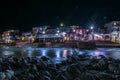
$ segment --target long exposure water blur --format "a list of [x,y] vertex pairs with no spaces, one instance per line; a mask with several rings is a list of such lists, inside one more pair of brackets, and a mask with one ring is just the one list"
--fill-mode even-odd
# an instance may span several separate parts
[[107,57],[111,57],[116,59],[120,59],[120,53],[119,55],[120,51],[120,48],[97,48],[93,50],[82,49],[68,48],[40,48],[24,47],[1,47],[0,50],[0,56],[3,57],[13,56],[24,57],[33,57],[40,58],[42,56],[46,56],[50,58],[51,58],[51,59],[54,63],[58,63],[67,58],[67,55],[70,55],[74,53],[81,54],[86,54],[94,56],[103,55]]

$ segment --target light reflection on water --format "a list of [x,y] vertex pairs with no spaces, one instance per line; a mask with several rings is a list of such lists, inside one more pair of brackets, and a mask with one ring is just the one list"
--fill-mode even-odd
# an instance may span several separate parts
[[94,50],[84,50],[80,49],[79,51],[79,49],[65,48],[30,48],[32,47],[24,48],[15,48],[9,47],[11,48],[0,48],[0,54],[1,52],[0,56],[2,57],[3,56],[14,56],[25,57],[29,56],[27,57],[36,57],[40,58],[41,56],[45,56],[49,57],[55,61],[53,62],[59,62],[63,59],[67,59],[67,55],[70,55],[74,53],[80,54],[84,54],[84,53],[95,56],[102,55],[106,56],[107,57],[112,57],[118,59],[120,59],[120,48],[98,48]]
[[46,51],[48,50],[41,50],[42,54],[42,56],[45,56],[46,55]]
[[14,52],[12,51],[2,51],[2,55],[14,55]]

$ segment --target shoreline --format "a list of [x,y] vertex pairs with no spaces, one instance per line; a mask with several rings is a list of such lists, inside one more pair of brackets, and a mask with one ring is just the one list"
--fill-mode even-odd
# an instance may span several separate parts
[[30,43],[17,45],[15,44],[7,44],[3,43],[5,44],[0,44],[0,47],[8,46],[9,48],[9,46],[16,47],[31,47],[46,48],[72,48],[87,49],[94,49],[99,47],[102,48],[120,48],[120,44],[118,43],[107,42],[101,41],[87,41],[89,42],[85,41],[78,41],[80,42],[76,41],[77,42],[73,41],[75,42],[71,42],[57,43],[49,43],[51,42],[43,43]]

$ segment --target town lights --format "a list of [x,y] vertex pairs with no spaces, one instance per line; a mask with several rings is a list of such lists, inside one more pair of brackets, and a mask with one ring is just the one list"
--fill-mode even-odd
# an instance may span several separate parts
[[57,36],[59,35],[57,34],[56,34]]
[[62,35],[65,36],[66,34],[66,32],[63,32]]
[[25,36],[21,36],[23,37],[20,39],[25,40]]
[[35,38],[32,37],[31,40],[33,43],[35,40]]
[[94,28],[95,27],[91,26],[90,29],[93,30]]
[[61,32],[59,31],[58,29],[57,33]]
[[91,30],[92,35],[94,32],[94,26],[91,26],[90,28]]
[[73,32],[77,31],[75,30],[74,28]]
[[63,27],[65,25],[62,23],[60,23],[60,26]]
[[41,32],[44,34],[45,34],[45,31]]

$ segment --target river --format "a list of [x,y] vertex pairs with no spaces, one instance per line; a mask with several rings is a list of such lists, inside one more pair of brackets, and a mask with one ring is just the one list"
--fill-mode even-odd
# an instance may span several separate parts
[[90,50],[85,49],[65,48],[40,48],[24,47],[1,47],[0,50],[0,56],[3,57],[13,56],[24,57],[33,57],[40,58],[42,56],[46,56],[52,59],[54,63],[55,61],[55,63],[62,62],[60,61],[67,58],[67,55],[70,55],[74,53],[81,54],[86,54],[84,53],[94,56],[103,55],[107,57],[111,57],[116,59],[120,59],[120,48],[98,48]]

